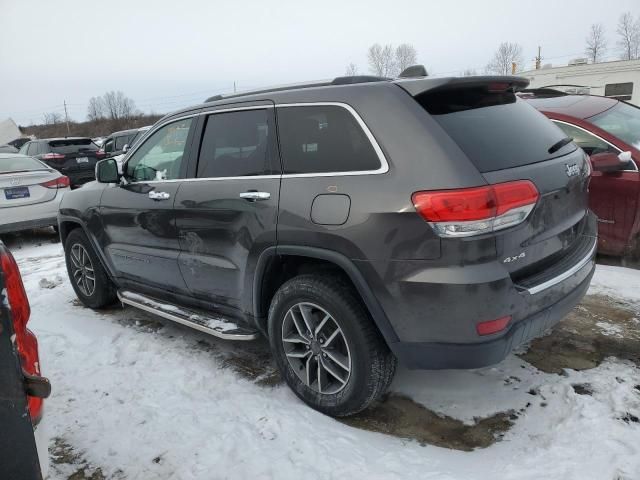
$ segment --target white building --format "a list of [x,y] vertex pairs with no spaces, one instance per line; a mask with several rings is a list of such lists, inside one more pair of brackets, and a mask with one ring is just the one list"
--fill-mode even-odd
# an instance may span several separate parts
[[5,144],[8,142],[17,139],[23,136],[15,123],[10,117],[5,120],[0,122],[0,145]]
[[522,72],[517,75],[530,79],[530,88],[537,88],[551,86],[569,93],[592,94],[617,98],[640,106],[640,60],[626,60],[589,64],[586,59],[577,59],[570,62],[568,66],[556,67],[546,66],[540,69]]

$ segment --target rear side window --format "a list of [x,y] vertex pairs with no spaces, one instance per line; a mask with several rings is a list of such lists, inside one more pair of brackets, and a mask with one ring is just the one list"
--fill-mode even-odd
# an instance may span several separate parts
[[249,176],[265,175],[279,173],[275,148],[274,130],[270,113],[263,109],[241,111],[213,114],[208,117],[201,145],[198,162],[197,177],[204,178]]
[[571,143],[550,155],[549,148],[565,137],[562,131],[533,107],[510,92],[487,92],[486,88],[455,89],[440,91],[430,91],[416,97],[417,101],[427,110],[446,132],[458,145],[480,172],[486,172],[516,167],[543,161],[563,155],[576,148]]
[[28,144],[27,145],[26,155],[37,155],[38,153],[38,146],[37,142],[33,142]]
[[62,140],[49,141],[49,145],[53,153],[67,154],[82,151],[97,151],[98,147],[89,139],[66,139]]
[[369,139],[353,115],[344,107],[320,105],[316,106],[295,106],[278,108],[278,126],[284,174],[300,174],[338,172],[375,171],[381,167],[381,162]]
[[567,137],[571,137],[575,143],[585,151],[588,155],[592,155],[600,153],[619,153],[619,151],[604,141],[593,135],[579,128],[562,122],[559,122],[553,121],[559,128],[563,130]]

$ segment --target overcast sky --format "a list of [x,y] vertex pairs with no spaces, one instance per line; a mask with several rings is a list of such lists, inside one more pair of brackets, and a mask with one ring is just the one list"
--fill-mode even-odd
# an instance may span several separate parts
[[235,80],[239,90],[277,84],[342,76],[350,61],[357,64],[361,73],[368,73],[366,51],[372,43],[414,44],[420,61],[435,75],[455,75],[470,67],[481,72],[500,42],[510,41],[522,44],[526,69],[531,67],[538,45],[542,46],[543,63],[566,64],[569,59],[584,55],[584,41],[591,23],[603,22],[609,42],[608,56],[615,57],[615,29],[619,15],[626,10],[640,15],[640,0],[601,0],[505,2],[451,0],[435,1],[337,1],[269,0],[257,1],[157,0],[151,1],[89,0],[0,0],[0,120],[9,116],[21,124],[40,123],[44,112],[64,112],[62,104],[66,99],[72,119],[85,120],[88,98],[116,89],[133,98],[140,110],[162,113],[203,101],[209,95],[231,91]]

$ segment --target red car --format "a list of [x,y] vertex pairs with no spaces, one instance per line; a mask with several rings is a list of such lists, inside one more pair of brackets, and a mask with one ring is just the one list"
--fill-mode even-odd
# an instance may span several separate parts
[[638,167],[640,163],[640,108],[616,99],[591,95],[571,95],[548,89],[526,91],[522,97],[553,121],[591,157],[593,170],[590,186],[590,207],[598,217],[599,253],[608,255],[640,257],[640,173]]
[[30,306],[16,262],[10,252],[0,240],[0,479],[39,479],[46,476],[48,467],[47,436],[46,429],[42,428],[43,406],[43,399],[49,396],[51,387],[48,380],[41,376],[37,338],[27,326],[30,316]]

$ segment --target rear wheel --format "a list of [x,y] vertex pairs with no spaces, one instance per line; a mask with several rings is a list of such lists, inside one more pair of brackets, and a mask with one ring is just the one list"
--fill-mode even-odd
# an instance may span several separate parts
[[385,392],[393,378],[397,361],[384,342],[364,307],[351,287],[338,276],[302,275],[287,281],[276,293],[272,301],[269,313],[269,336],[272,350],[282,376],[298,397],[315,409],[331,416],[348,416],[361,411]]
[[81,302],[86,306],[92,308],[101,308],[113,304],[116,300],[116,289],[113,283],[109,278],[100,261],[94,251],[85,234],[81,229],[77,228],[70,232],[65,242],[65,258],[69,278],[76,294]]

